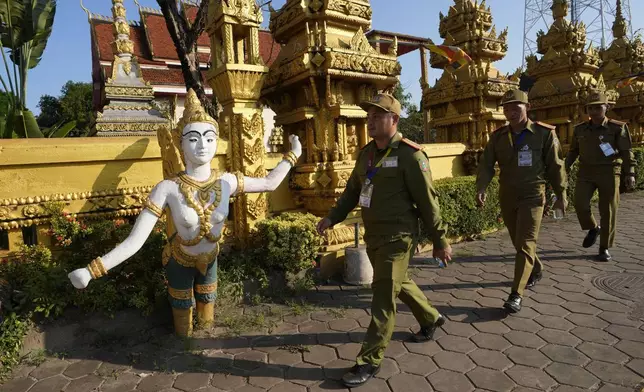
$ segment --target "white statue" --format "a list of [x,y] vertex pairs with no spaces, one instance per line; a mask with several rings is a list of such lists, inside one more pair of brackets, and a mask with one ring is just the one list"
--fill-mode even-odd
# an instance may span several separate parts
[[259,178],[246,177],[239,173],[218,173],[211,169],[211,162],[216,154],[218,135],[218,123],[205,112],[192,88],[187,94],[184,115],[173,133],[175,145],[179,146],[186,171],[177,174],[174,178],[162,181],[154,187],[145,203],[145,208],[139,216],[129,236],[111,251],[95,259],[85,268],[77,269],[68,275],[75,288],[84,289],[91,280],[100,277],[135,254],[144,244],[161,215],[166,212],[176,232],[169,239],[169,243],[163,253],[163,260],[168,281],[168,292],[173,311],[175,330],[178,335],[189,336],[192,332],[192,309],[196,298],[197,321],[206,326],[211,325],[214,320],[214,303],[217,287],[217,258],[219,251],[219,242],[228,213],[230,197],[244,193],[272,192],[284,179],[302,153],[301,143],[295,134],[289,137],[292,149],[267,177]]

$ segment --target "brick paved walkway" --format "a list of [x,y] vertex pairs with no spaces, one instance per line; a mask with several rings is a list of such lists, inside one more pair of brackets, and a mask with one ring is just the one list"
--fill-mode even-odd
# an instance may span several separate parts
[[[403,342],[417,326],[411,314],[401,305],[395,334],[379,377],[356,391],[482,391],[633,392],[644,380],[644,299],[640,305],[608,294],[594,287],[591,282],[594,277],[609,272],[644,273],[644,194],[624,195],[618,230],[618,246],[610,263],[594,263],[580,244],[584,236],[572,215],[561,222],[547,220],[541,232],[540,250],[546,269],[543,280],[526,296],[522,313],[507,317],[499,309],[508,293],[508,284],[513,272],[513,257],[508,236],[504,231],[484,240],[455,245],[457,263],[444,270],[418,262],[412,269],[416,281],[449,320],[437,333],[435,342],[412,344]],[[338,311],[319,310],[288,316],[269,336],[261,332],[236,338],[196,338],[188,349],[164,329],[156,333],[157,339],[110,351],[72,353],[65,359],[49,358],[37,367],[25,366],[17,372],[14,379],[1,387],[1,391],[164,391],[241,392],[346,390],[336,381],[352,365],[369,318],[369,294],[367,290],[341,286],[324,286],[308,296],[308,300]]]

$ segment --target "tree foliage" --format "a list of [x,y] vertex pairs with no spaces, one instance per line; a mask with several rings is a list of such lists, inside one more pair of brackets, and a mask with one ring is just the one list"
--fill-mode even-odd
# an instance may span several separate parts
[[47,94],[41,96],[39,100],[38,106],[40,110],[40,113],[37,119],[39,126],[47,128],[52,126],[62,119],[61,107],[59,99],[56,97]]
[[407,138],[415,142],[420,143],[424,143],[423,113],[416,104],[412,102],[412,95],[406,92],[402,86],[399,83],[394,90],[394,96],[400,101],[403,113],[401,113],[401,117],[398,126],[398,130]]
[[69,80],[61,89],[61,93],[57,98],[50,95],[42,95],[38,105],[41,111],[37,120],[39,125],[44,128],[50,128],[65,122],[75,122],[75,129],[69,134],[72,136],[79,136],[86,135],[91,128],[93,123],[92,92],[92,84],[85,82],[76,82]]

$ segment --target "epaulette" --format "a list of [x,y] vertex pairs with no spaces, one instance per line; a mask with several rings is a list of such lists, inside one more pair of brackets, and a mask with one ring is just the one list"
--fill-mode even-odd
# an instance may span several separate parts
[[421,145],[414,142],[406,138],[404,138],[400,141],[408,145],[417,150],[422,150],[423,148]]
[[539,121],[535,121],[534,124],[538,125],[545,128],[552,130],[556,129],[556,126]]
[[628,123],[620,121],[613,119],[609,119],[608,122],[619,126],[622,127]]

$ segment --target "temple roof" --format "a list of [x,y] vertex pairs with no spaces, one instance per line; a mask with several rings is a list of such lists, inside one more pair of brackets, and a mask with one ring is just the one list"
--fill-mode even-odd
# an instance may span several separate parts
[[[184,81],[178,56],[161,11],[157,9],[146,7],[139,7],[139,21],[130,21],[130,38],[134,44],[134,54],[140,64],[143,78],[154,87],[185,87]],[[115,56],[111,45],[114,40],[113,17],[95,14],[91,14],[89,18],[91,33],[93,73],[92,78],[95,86],[104,86],[107,78],[112,72],[111,67]],[[280,45],[274,41],[269,31],[259,31],[260,53],[265,63],[269,65],[277,58],[280,50]],[[205,74],[210,58],[210,44],[208,35],[204,32],[197,41],[200,63],[205,82]],[[194,18],[197,8],[187,3],[182,3],[184,9],[189,18]],[[94,101],[96,107],[101,107],[100,93],[95,90]],[[181,95],[186,93],[178,90],[170,93]],[[162,88],[157,93],[164,93]]]
[[[130,38],[133,43],[133,53],[140,66],[143,79],[155,88],[155,95],[170,94],[185,95],[185,85],[179,59],[161,10],[148,7],[138,7],[139,21],[130,20]],[[98,111],[103,107],[102,90],[111,72],[115,54],[111,48],[114,40],[113,17],[89,13],[89,19],[91,34],[94,93],[94,106]],[[381,53],[386,54],[395,37],[398,43],[397,55],[400,56],[418,49],[419,45],[430,43],[430,39],[377,30],[371,30],[366,34],[372,46],[377,46],[375,40],[379,41]],[[281,48],[268,30],[259,30],[260,55],[268,67],[277,59]],[[208,35],[205,31],[199,38],[197,44],[204,82],[210,58],[210,44]],[[190,19],[196,17],[197,7],[187,2],[181,2],[183,9]],[[206,92],[211,94],[211,89],[207,86]]]
[[398,57],[418,49],[423,44],[427,45],[432,43],[431,39],[384,31],[378,30],[370,30],[365,34],[373,47],[378,43],[380,43],[380,52],[383,54],[387,54],[391,44],[394,40],[395,37],[398,41],[397,52]]

